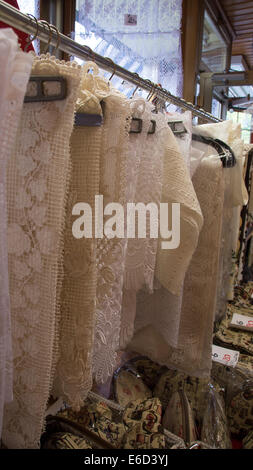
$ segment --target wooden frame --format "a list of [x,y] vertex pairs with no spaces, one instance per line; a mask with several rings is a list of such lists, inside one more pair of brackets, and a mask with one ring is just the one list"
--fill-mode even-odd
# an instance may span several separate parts
[[195,103],[196,86],[202,47],[202,42],[201,40],[203,32],[204,4],[203,0],[183,0],[182,23],[182,45],[183,67],[184,76],[183,93],[183,98],[187,101]]

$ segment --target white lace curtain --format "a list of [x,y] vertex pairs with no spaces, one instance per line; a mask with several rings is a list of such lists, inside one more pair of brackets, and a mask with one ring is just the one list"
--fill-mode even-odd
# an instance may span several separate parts
[[[75,39],[88,43],[95,51],[104,56],[109,57],[117,63],[130,70],[161,85],[175,95],[181,96],[182,90],[182,76],[181,32],[182,0],[79,0],[77,4],[76,33]],[[122,81],[118,80],[117,86],[120,90]],[[113,79],[115,85],[117,79]],[[131,16],[130,23],[128,14]]]

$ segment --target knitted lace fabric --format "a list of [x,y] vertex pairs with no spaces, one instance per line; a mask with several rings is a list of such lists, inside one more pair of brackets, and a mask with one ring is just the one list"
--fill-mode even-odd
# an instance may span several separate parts
[[65,195],[68,178],[69,156],[69,142],[73,124],[74,109],[80,80],[80,67],[73,63],[60,62],[47,55],[34,59],[32,73],[38,75],[60,75],[67,79],[67,96],[64,100],[24,104],[14,149],[9,161],[7,182],[8,210],[8,246],[11,310],[14,369],[14,401],[5,408],[3,431],[3,442],[10,448],[38,448],[44,421],[44,416],[52,382],[57,353],[57,341],[56,327],[58,323],[60,310],[59,295],[62,277],[62,259]]
[[[95,212],[95,196],[99,194],[100,158],[102,130],[101,126],[92,127],[84,126],[75,126],[71,138],[70,144],[72,165],[66,213],[66,219],[64,233],[64,276],[61,297],[60,346],[59,360],[56,373],[56,380],[54,386],[54,395],[62,396],[74,409],[79,409],[92,386],[92,358],[95,316],[96,282],[97,275],[96,260],[96,240],[93,233],[92,238],[75,239],[72,233],[72,225],[73,221],[72,212],[74,205],[79,202],[84,202],[90,205],[93,216]],[[87,63],[84,68],[81,88],[78,99],[77,113],[101,114],[102,110],[98,98],[90,92],[96,92],[96,73],[87,75]]]
[[157,323],[157,315],[154,315],[153,324],[137,332],[130,344],[129,349],[146,355],[163,365],[183,371],[190,375],[204,376],[209,374],[211,366],[211,351],[216,289],[217,289],[217,269],[220,241],[224,186],[222,167],[220,160],[216,158],[204,158],[194,174],[193,181],[194,186],[204,218],[204,224],[200,234],[197,248],[193,255],[190,265],[184,280],[183,299],[177,349],[169,346],[165,336],[169,331],[165,329],[164,334],[155,327]]
[[[96,307],[96,319],[94,343],[93,364],[94,377],[97,383],[104,383],[113,373],[117,359],[117,351],[119,347],[124,268],[127,243],[127,239],[123,235],[123,238],[116,237],[112,238],[105,237],[97,239],[97,245],[96,260],[98,269],[97,278]],[[109,203],[120,203],[124,208],[127,200],[127,181],[128,149],[131,111],[130,102],[122,95],[112,90],[111,95],[105,98],[104,123],[102,129],[102,138],[100,164],[100,187],[99,194],[103,196],[104,207]],[[106,225],[108,217],[104,217]]]
[[[135,327],[135,336],[129,346],[132,350],[141,351],[146,330],[150,331],[150,335],[154,337],[158,335],[165,344],[176,346],[179,329],[181,310],[181,294],[185,273],[196,247],[203,220],[199,204],[190,177],[188,170],[182,156],[179,152],[175,138],[170,129],[166,129],[164,144],[164,154],[162,200],[170,206],[172,202],[181,202],[180,220],[181,224],[181,237],[179,249],[169,250],[160,249],[155,272],[156,279],[154,292],[151,296],[143,290],[138,294]],[[144,349],[149,350],[149,334]]]
[[1,74],[0,103],[0,138],[1,142],[0,155],[0,267],[0,437],[1,439],[4,404],[13,400],[13,367],[12,352],[11,319],[9,289],[8,268],[7,213],[7,181],[6,174],[8,162],[14,145],[27,83],[32,65],[33,56],[20,51],[18,45],[18,38],[10,28],[0,30],[0,52]]
[[[143,100],[144,111],[142,117],[142,134],[136,136],[135,143],[137,150],[135,157],[138,164],[138,174],[135,194],[133,199],[136,204],[140,202],[146,205],[150,203],[156,203],[158,208],[161,201],[163,160],[164,150],[164,141],[163,134],[166,132],[168,124],[165,118],[162,114],[151,114],[151,104]],[[146,238],[138,238],[136,222],[136,239],[128,239],[124,278],[124,290],[122,307],[121,328],[120,345],[122,349],[127,345],[133,334],[136,308],[136,292],[144,286],[151,292],[153,291],[153,286],[158,238],[151,238],[149,212],[147,212],[146,234]],[[155,134],[148,134],[151,119],[156,122]],[[129,164],[135,169],[134,162]],[[130,134],[130,143],[131,141],[132,134]]]

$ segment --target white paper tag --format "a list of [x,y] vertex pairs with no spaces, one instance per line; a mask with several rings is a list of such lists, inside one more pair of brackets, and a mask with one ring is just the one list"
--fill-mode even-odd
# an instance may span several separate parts
[[127,14],[125,14],[124,17],[124,25],[135,26],[137,25],[137,15]]
[[238,361],[240,353],[237,351],[232,350],[214,345],[212,345],[212,360],[228,366],[232,366],[235,367]]
[[235,313],[234,313],[231,321],[229,326],[239,329],[247,330],[249,331],[253,331],[253,316],[248,316]]

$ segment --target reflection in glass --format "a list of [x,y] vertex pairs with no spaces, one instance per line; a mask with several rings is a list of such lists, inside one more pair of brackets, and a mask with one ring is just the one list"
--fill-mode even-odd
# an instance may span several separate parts
[[205,12],[204,19],[204,26],[202,48],[202,60],[209,70],[215,72],[222,72],[226,69],[227,47],[225,42],[221,36],[207,12]]

